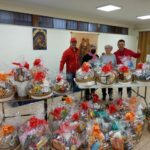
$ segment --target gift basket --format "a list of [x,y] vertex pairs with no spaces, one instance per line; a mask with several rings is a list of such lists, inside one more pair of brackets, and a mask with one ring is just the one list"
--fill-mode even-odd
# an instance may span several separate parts
[[51,110],[50,115],[52,115],[53,120],[50,120],[50,126],[52,130],[52,136],[51,145],[53,149],[57,150],[70,149],[72,148],[80,150],[84,149],[97,150],[101,149],[108,150],[112,149],[117,150],[132,149],[139,141],[142,134],[143,129],[144,125],[144,119],[145,119],[141,105],[135,97],[132,98],[127,101],[121,100],[123,99],[118,99],[111,103],[106,105],[106,107],[102,106],[97,100],[95,103],[95,100],[86,102],[85,101],[74,104],[69,103],[69,105],[65,101],[67,97],[63,97],[63,102],[62,100],[60,106],[55,107]]
[[14,126],[8,125],[4,124],[6,125],[1,125],[0,128],[0,150],[19,150],[21,149],[19,141],[19,136],[18,138],[17,132]]
[[124,65],[120,65],[119,67],[118,65],[118,81],[122,83],[128,83],[132,81],[132,73],[129,67]]
[[116,79],[116,73],[117,72],[113,71],[112,65],[110,64],[106,64],[101,68],[99,68],[99,70],[95,72],[96,79],[97,83],[105,84],[106,85],[110,85],[114,83]]
[[14,97],[15,91],[15,89],[12,83],[9,79],[9,74],[0,73],[0,101],[6,101],[10,100]]
[[58,74],[55,81],[53,88],[54,93],[57,94],[65,94],[69,92],[70,90],[70,86],[69,82],[65,79],[64,78],[61,74]]
[[13,69],[14,77],[14,84],[16,85],[17,93],[19,97],[24,97],[28,95],[27,90],[27,86],[29,82],[31,79],[31,75],[29,69],[29,64],[27,62],[21,63],[13,62],[12,64],[16,66],[17,66],[17,67]]
[[18,130],[19,138],[21,145],[23,149],[24,150],[31,150],[29,149],[36,150],[49,150],[50,148],[50,132],[49,130],[47,121],[40,119],[39,119],[35,117],[31,117],[28,121],[21,125]]
[[84,62],[81,68],[77,70],[76,75],[76,76],[75,80],[77,84],[83,86],[87,86],[85,87],[91,86],[95,84],[95,81],[94,72],[90,64],[86,62]]
[[39,99],[48,98],[52,96],[52,86],[50,82],[48,81],[44,72],[36,72],[35,74],[34,72],[34,77],[31,82],[31,85],[29,85],[29,94],[31,97],[31,98],[35,99]]
[[134,75],[136,76],[136,80],[139,82],[149,82],[150,80],[150,63],[138,63],[137,65],[137,69],[135,70]]
[[46,74],[47,74],[48,69],[44,66],[41,59],[39,58],[38,58],[34,60],[33,65],[33,66],[30,71],[31,71],[32,78],[33,76],[34,78],[34,74],[38,72],[42,72]]

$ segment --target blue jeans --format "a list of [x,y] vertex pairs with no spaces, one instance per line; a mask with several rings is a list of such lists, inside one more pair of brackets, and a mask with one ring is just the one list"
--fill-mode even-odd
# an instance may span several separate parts
[[75,92],[81,91],[80,90],[74,81],[75,75],[75,73],[66,73],[66,78],[69,83],[70,83],[71,89],[74,93]]

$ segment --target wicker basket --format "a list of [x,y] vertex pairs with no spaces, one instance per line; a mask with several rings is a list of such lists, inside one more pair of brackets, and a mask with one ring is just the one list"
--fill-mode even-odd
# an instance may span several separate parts
[[110,85],[116,82],[116,77],[115,73],[112,72],[113,78],[111,81],[109,74],[108,76],[106,75],[104,75],[104,76],[100,74],[99,77],[97,74],[96,77],[97,75],[96,82],[98,83],[106,85]]
[[40,94],[40,95],[32,93],[33,92],[29,91],[29,96],[34,99],[43,99],[50,98],[51,97],[53,93],[51,92]]
[[[119,73],[118,77],[118,81],[121,83],[127,83],[132,82],[132,76],[131,72],[125,73],[120,73],[119,71],[118,75]],[[128,74],[129,74],[129,76],[125,75]]]
[[75,80],[78,85],[87,87],[95,85],[95,82],[96,78],[94,77],[86,79],[78,79],[76,78]]
[[15,94],[15,88],[13,88],[7,95],[1,96],[0,97],[0,102],[3,102],[8,101],[12,99],[13,99],[13,98]]

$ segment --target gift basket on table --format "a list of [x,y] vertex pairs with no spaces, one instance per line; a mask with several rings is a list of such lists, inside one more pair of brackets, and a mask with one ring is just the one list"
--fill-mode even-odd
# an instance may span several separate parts
[[34,99],[39,99],[50,98],[52,95],[52,85],[50,81],[48,81],[47,77],[46,79],[46,74],[43,72],[38,72],[34,73],[34,76],[29,86],[29,96]]
[[122,57],[121,60],[122,64],[121,64],[117,66],[118,76],[118,82],[123,83],[129,83],[133,81],[133,72],[135,69],[134,65],[131,59],[131,57]]
[[136,78],[137,82],[149,82],[150,80],[150,63],[139,63],[138,62],[137,67],[134,73],[134,74]]
[[70,91],[70,87],[71,89],[70,84],[65,78],[64,80],[64,77],[60,74],[58,74],[54,83],[53,90],[55,94],[61,95],[65,95],[69,93]]
[[28,95],[27,88],[28,84],[30,81],[32,77],[31,76],[29,68],[29,64],[27,62],[21,63],[13,62],[12,64],[16,66],[17,66],[17,67],[13,69],[14,79],[14,83],[16,87],[17,93],[18,96],[20,97],[24,97]]
[[76,80],[77,85],[84,86],[85,87],[89,87],[95,85],[95,80],[94,71],[89,63],[85,62],[84,62],[81,68],[77,70],[76,75],[75,82]]
[[96,82],[102,84],[109,85],[113,84],[116,80],[116,76],[117,74],[113,69],[111,64],[105,64],[105,65],[99,68],[100,69],[96,71],[95,74],[96,78]]
[[0,74],[0,100],[1,102],[8,101],[12,99],[13,99],[15,92],[15,88],[9,78],[9,74],[1,73]]
[[42,72],[46,75],[49,75],[47,74],[48,70],[44,65],[42,61],[42,59],[38,58],[34,60],[33,65],[33,66],[30,71],[33,78],[34,76],[37,72]]

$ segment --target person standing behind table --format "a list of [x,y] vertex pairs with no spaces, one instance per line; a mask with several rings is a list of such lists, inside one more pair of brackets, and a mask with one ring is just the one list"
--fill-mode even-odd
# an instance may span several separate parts
[[[116,63],[117,64],[115,55],[111,53],[111,52],[113,48],[111,45],[105,45],[104,50],[105,48],[105,54],[100,57],[100,62],[104,64],[106,64],[111,63],[112,65],[112,67],[116,67]],[[108,88],[108,90],[109,100],[112,101],[113,99],[113,88]],[[102,88],[102,99],[105,100],[106,100],[107,93],[106,92],[106,88]]]
[[[96,46],[94,45],[90,45],[90,52],[88,54],[84,55],[84,56],[81,62],[83,64],[84,62],[88,62],[92,65],[90,66],[94,66],[94,62],[95,64],[97,60],[98,61],[99,56],[96,54]],[[91,89],[91,93],[90,92],[89,88],[88,90],[87,88],[85,91],[85,98],[86,100],[90,100],[92,95],[91,94],[93,94],[94,94],[95,90],[96,89]]]
[[67,81],[71,84],[71,88],[73,89],[73,92],[79,91],[79,89],[76,85],[74,81],[75,75],[77,70],[79,69],[80,65],[80,52],[78,48],[76,47],[77,43],[77,42],[76,38],[71,38],[70,43],[70,47],[64,51],[64,52],[61,59],[60,63],[60,67],[59,69],[61,74],[63,71],[65,63],[66,65],[66,77]]
[[[122,64],[122,58],[125,57],[130,57],[139,58],[141,54],[142,53],[138,52],[137,53],[132,51],[132,50],[125,48],[125,40],[121,39],[120,39],[117,44],[119,49],[113,54],[117,57],[116,58],[118,66],[120,64]],[[131,87],[127,87],[127,91],[128,97],[131,97],[132,95],[132,91]],[[120,96],[121,98],[122,96],[122,91],[123,89],[122,88],[118,88],[118,93]]]

